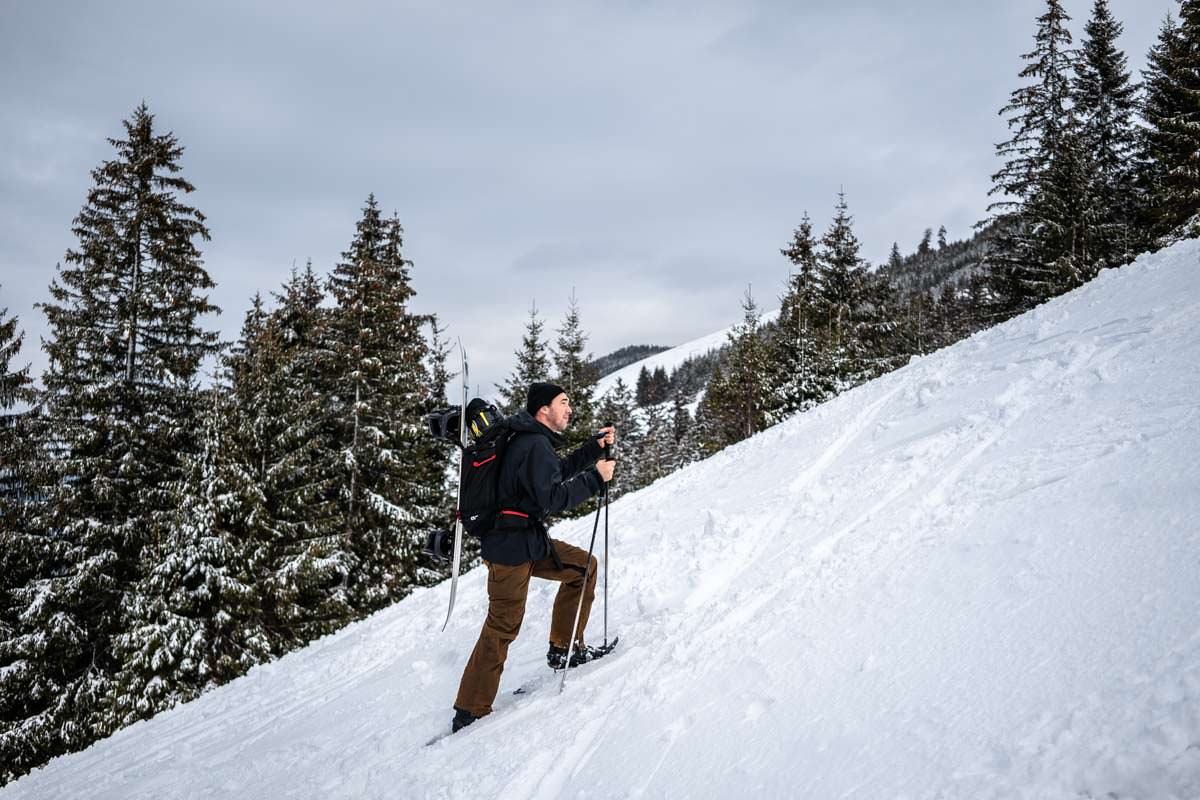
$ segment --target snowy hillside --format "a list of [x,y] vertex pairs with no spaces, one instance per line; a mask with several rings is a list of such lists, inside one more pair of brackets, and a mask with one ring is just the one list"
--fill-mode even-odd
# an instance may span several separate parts
[[[612,504],[609,620],[623,644],[612,656],[572,673],[565,694],[557,695],[543,661],[553,586],[535,581],[521,638],[512,648],[495,713],[459,734],[422,746],[448,725],[457,682],[485,612],[484,572],[467,574],[449,630],[439,634],[449,587],[436,587],[189,704],[52,764],[1,791],[0,798],[629,798],[1198,798],[1200,786],[1200,242],[1188,241],[1100,279],[1023,317],[910,365]],[[561,524],[555,534],[586,546],[591,520]],[[539,678],[533,693],[514,698],[512,689]],[[590,639],[601,637],[599,597]]]
[[[633,363],[602,377],[597,383],[595,395],[598,399],[614,388],[619,378],[632,390],[636,387],[639,373],[644,367],[651,372],[660,367],[664,368],[669,377],[672,371],[690,358],[701,356],[726,344],[730,333],[735,325],[695,339]],[[775,310],[763,314],[759,317],[760,325],[775,321],[779,312]]]

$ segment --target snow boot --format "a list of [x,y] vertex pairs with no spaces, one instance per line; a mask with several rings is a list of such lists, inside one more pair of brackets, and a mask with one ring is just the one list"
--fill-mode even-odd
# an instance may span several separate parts
[[452,733],[458,732],[459,730],[468,726],[480,718],[460,708],[454,706],[456,713],[452,723]]

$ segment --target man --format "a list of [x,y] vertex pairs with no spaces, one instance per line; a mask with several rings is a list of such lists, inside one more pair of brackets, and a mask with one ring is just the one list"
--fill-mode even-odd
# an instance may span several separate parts
[[[560,582],[550,628],[549,665],[555,669],[576,666],[602,654],[584,644],[583,636],[594,594],[598,561],[581,548],[550,538],[545,523],[546,517],[576,507],[601,491],[612,477],[615,462],[603,460],[603,446],[615,442],[615,430],[609,426],[562,459],[554,451],[565,444],[561,434],[568,426],[572,412],[570,400],[561,387],[547,383],[533,383],[528,390],[526,409],[510,419],[511,435],[500,471],[498,489],[501,506],[494,529],[482,537],[481,554],[488,571],[489,610],[483,629],[462,676],[451,730],[456,731],[491,712],[509,646],[520,631],[531,576]],[[582,592],[583,600],[572,664],[566,664],[573,623]]]

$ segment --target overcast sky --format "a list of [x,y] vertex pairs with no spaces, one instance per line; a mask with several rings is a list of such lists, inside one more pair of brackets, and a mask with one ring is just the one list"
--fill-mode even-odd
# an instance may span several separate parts
[[[91,186],[90,170],[114,153],[106,141],[144,98],[162,130],[172,130],[184,146],[183,173],[198,189],[188,200],[206,214],[213,238],[203,252],[223,314],[210,322],[232,340],[255,290],[272,291],[308,258],[326,274],[347,246],[368,193],[404,224],[419,312],[436,312],[472,355],[472,379],[486,392],[510,370],[531,302],[536,301],[552,334],[574,288],[595,355],[632,343],[676,344],[735,322],[748,284],[764,309],[774,307],[789,265],[779,254],[806,209],[821,232],[843,187],[868,260],[882,262],[894,240],[911,253],[925,228],[946,225],[951,239],[965,238],[986,214],[995,143],[1007,137],[999,111],[1013,88],[1044,0],[775,2],[316,3],[0,2],[0,306],[19,316],[27,335],[22,360],[42,372],[45,317],[33,304],[46,300],[55,265],[75,242],[69,229]],[[1112,11],[1126,26],[1122,42],[1136,75],[1173,0],[1111,0]],[[1092,0],[1065,0],[1078,41]]]

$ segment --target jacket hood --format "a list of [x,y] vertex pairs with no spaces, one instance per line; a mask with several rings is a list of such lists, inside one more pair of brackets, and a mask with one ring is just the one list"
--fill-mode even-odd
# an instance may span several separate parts
[[510,428],[515,432],[537,433],[548,437],[556,450],[565,444],[563,437],[536,420],[527,410],[522,410],[508,418]]

